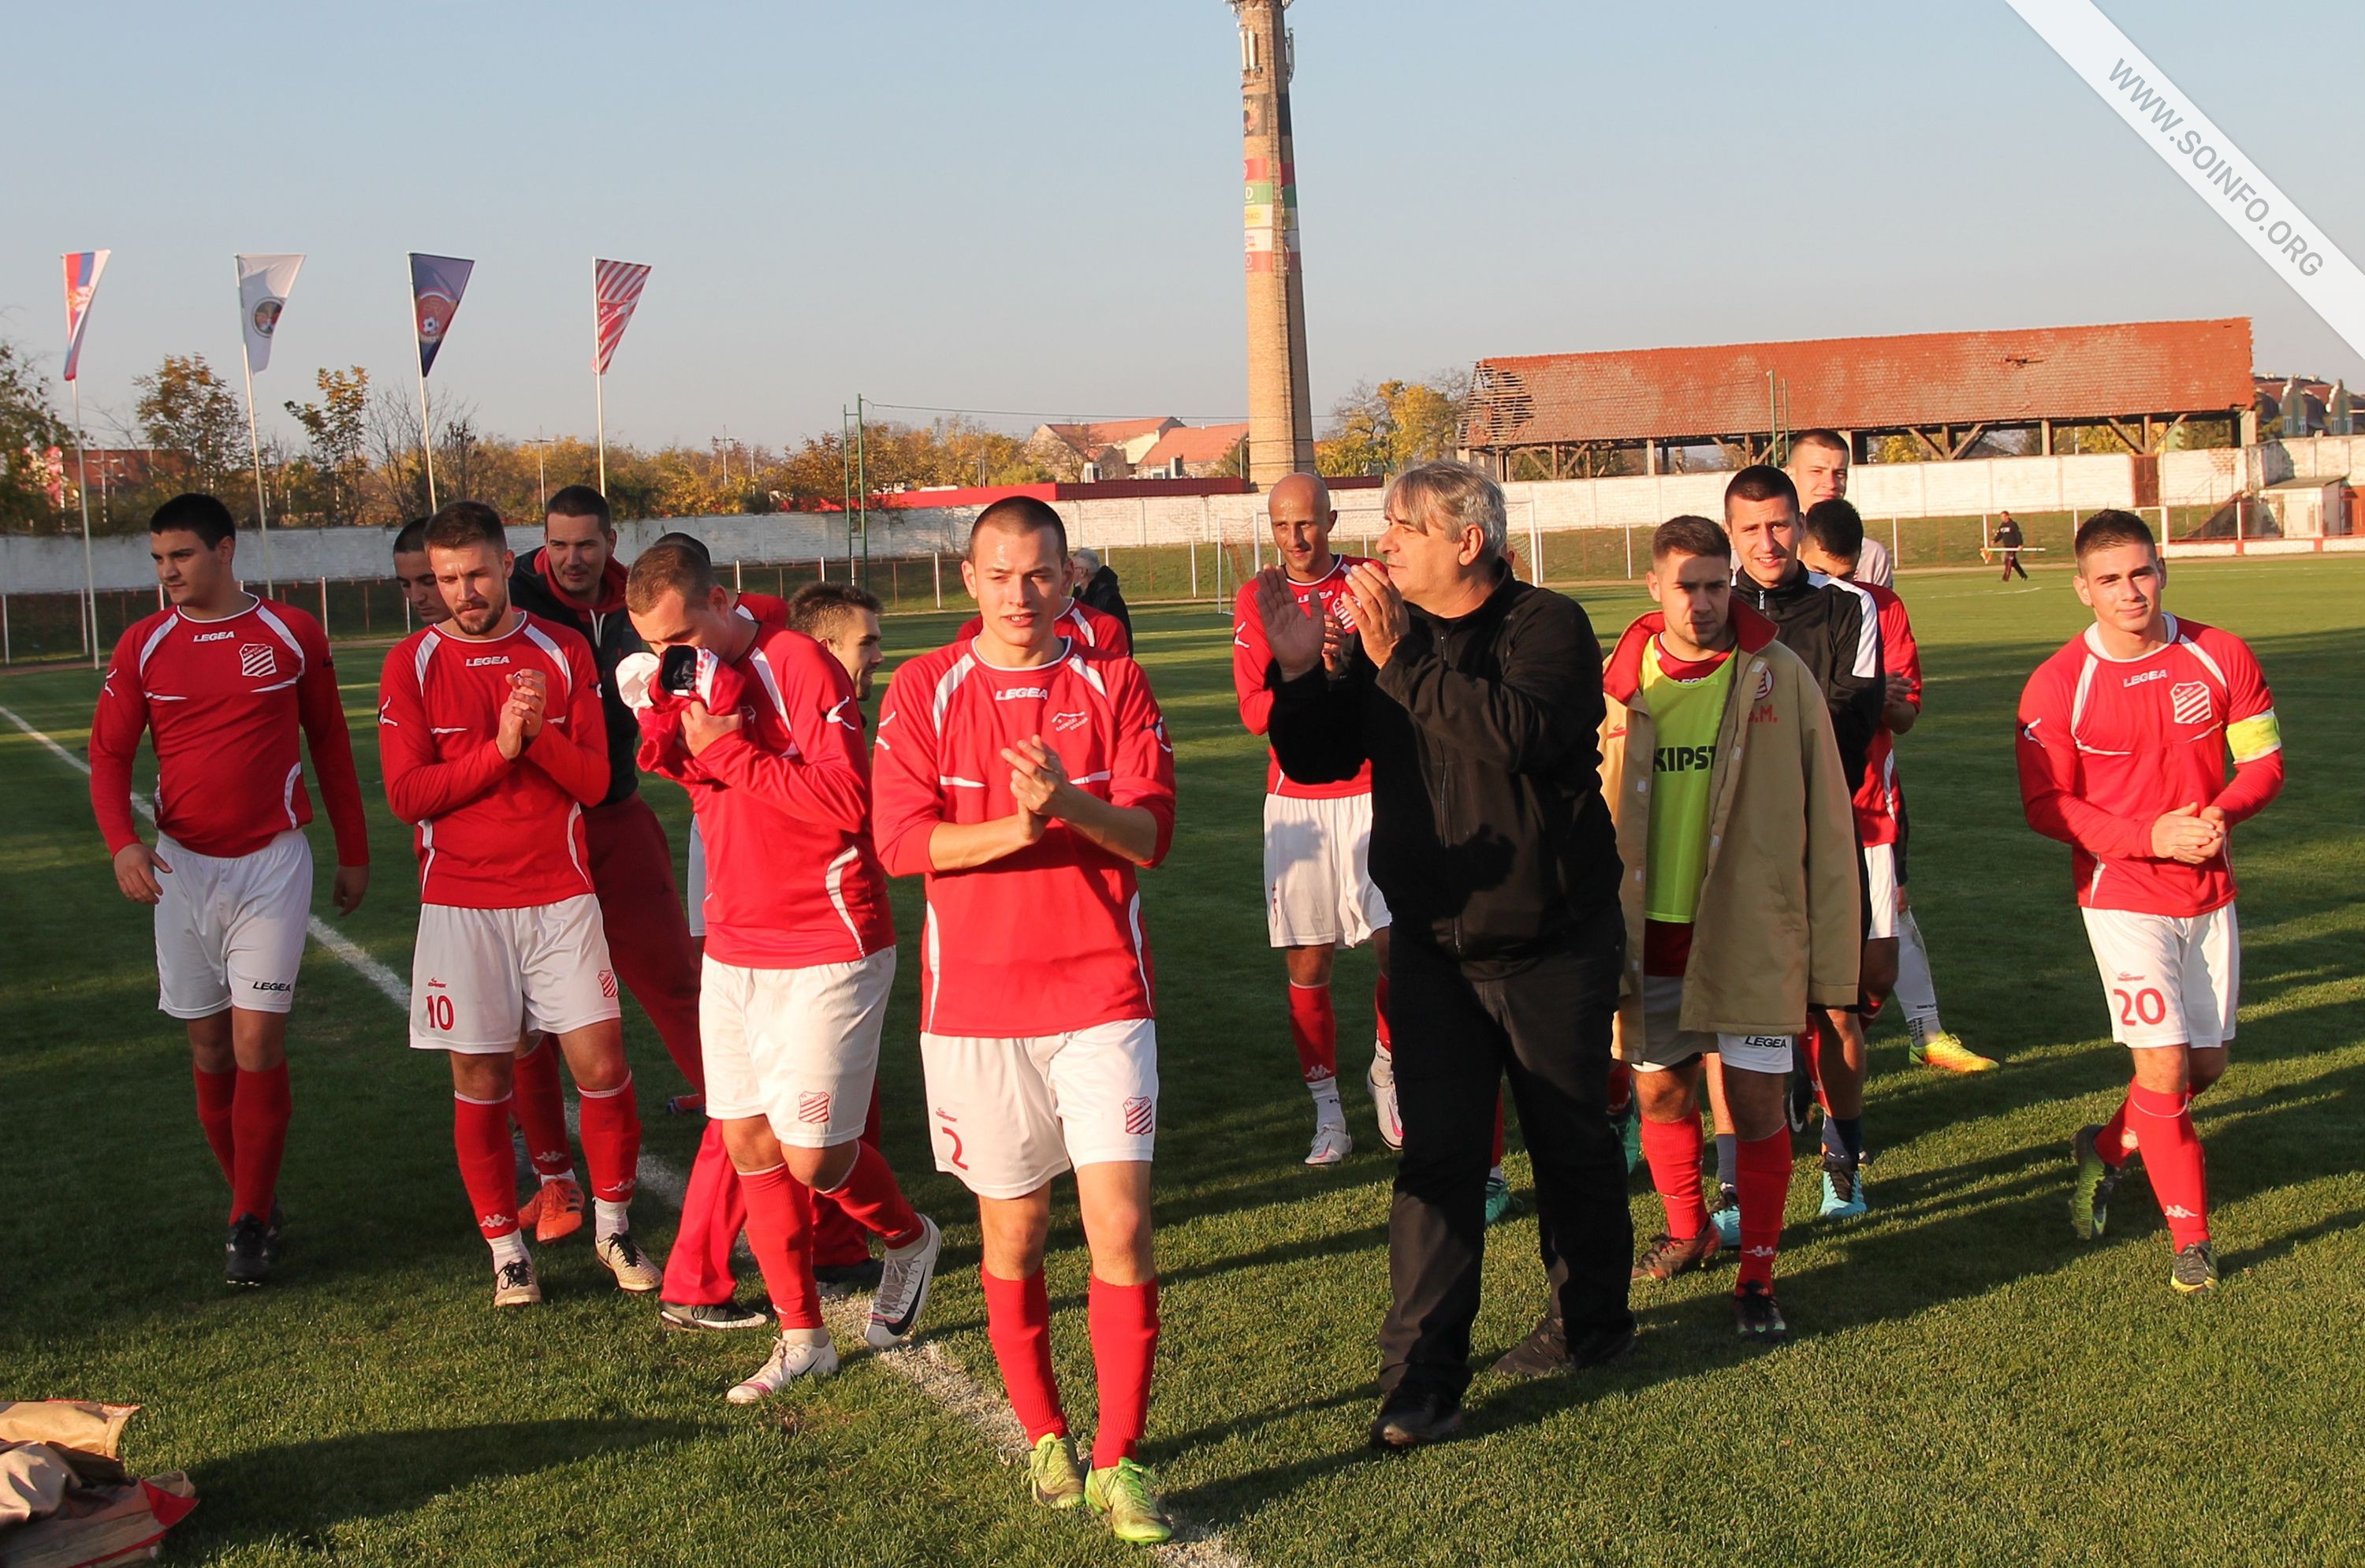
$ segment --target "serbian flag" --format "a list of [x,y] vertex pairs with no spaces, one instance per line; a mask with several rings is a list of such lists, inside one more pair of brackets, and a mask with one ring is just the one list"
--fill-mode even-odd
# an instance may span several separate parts
[[242,323],[249,370],[258,373],[267,367],[273,338],[287,297],[305,257],[299,254],[241,254],[236,257]]
[[101,250],[64,254],[63,266],[68,342],[62,379],[71,382],[76,378],[79,353],[91,304],[111,251]]
[[421,378],[429,375],[473,270],[474,261],[413,252],[409,254],[416,331]]
[[595,375],[604,376],[652,269],[649,265],[595,259]]

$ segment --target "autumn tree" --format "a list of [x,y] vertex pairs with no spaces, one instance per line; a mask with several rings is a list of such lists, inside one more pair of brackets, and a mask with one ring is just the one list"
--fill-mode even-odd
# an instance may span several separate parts
[[1361,382],[1331,409],[1332,435],[1317,443],[1317,469],[1332,476],[1395,473],[1422,462],[1452,458],[1459,449],[1461,427],[1468,405],[1469,385],[1466,371],[1440,372],[1425,381],[1387,380],[1375,386]]
[[50,454],[66,447],[69,435],[51,409],[47,386],[22,352],[10,341],[0,339],[0,528],[28,532],[58,516],[50,493]]
[[369,381],[366,370],[356,365],[342,373],[321,367],[315,375],[321,401],[299,405],[291,399],[282,405],[306,431],[318,493],[317,513],[325,524],[332,526],[358,521],[367,464]]
[[235,508],[239,504],[226,493],[226,480],[241,465],[244,422],[237,398],[200,353],[185,356],[167,355],[155,372],[134,380],[140,395],[134,409],[149,446],[179,456],[194,488],[220,496]]

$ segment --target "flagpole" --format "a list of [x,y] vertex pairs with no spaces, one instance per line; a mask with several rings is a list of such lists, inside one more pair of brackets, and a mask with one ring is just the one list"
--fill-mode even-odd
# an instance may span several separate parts
[[601,494],[605,498],[607,491],[604,460],[604,378],[595,371],[595,415],[598,435],[598,464],[599,484]]
[[251,351],[243,326],[241,331],[241,353],[250,428],[250,442],[258,503],[258,526],[267,593],[275,593],[275,580],[273,573],[269,543],[265,488],[259,452],[259,438],[252,382]]
[[94,670],[100,667],[99,638],[95,622],[95,581],[87,499],[86,446],[79,404],[79,380],[70,380],[76,434],[78,485],[85,568],[85,635]]
[[428,392],[425,370],[423,364],[420,373],[419,382],[421,414],[421,441],[431,514],[437,510],[436,496],[432,460],[432,427],[430,421]]

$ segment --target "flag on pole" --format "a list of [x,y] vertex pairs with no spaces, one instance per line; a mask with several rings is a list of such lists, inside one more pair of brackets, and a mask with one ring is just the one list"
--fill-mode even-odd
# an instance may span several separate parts
[[595,375],[605,375],[652,269],[649,265],[595,259]]
[[417,340],[422,380],[430,372],[473,270],[474,261],[413,252],[409,254]]
[[76,378],[80,347],[92,300],[111,252],[106,249],[90,252],[65,253],[63,261],[68,340],[63,378],[70,383]]
[[248,369],[257,373],[267,367],[274,333],[304,257],[299,254],[240,254],[236,258]]

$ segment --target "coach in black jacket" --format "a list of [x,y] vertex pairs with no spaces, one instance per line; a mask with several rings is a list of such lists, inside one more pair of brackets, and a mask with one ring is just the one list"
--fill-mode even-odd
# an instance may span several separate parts
[[1390,1005],[1405,1143],[1389,1220],[1393,1305],[1381,1334],[1383,1399],[1373,1444],[1402,1448],[1448,1436],[1459,1426],[1480,1277],[1494,1103],[1507,1073],[1534,1169],[1550,1303],[1542,1324],[1499,1365],[1530,1375],[1610,1359],[1633,1343],[1627,1299],[1632,1242],[1622,1155],[1605,1114],[1605,1086],[1622,947],[1618,853],[1598,784],[1597,734],[1604,712],[1599,647],[1584,611],[1571,599],[1513,580],[1506,562],[1504,498],[1495,483],[1464,465],[1435,462],[1407,472],[1388,490],[1380,568],[1358,566],[1349,579],[1355,633],[1308,619],[1275,570],[1259,587],[1259,604],[1273,652],[1271,740],[1283,771],[1304,784],[1346,780],[1369,758],[1374,806],[1369,867],[1394,915]]

